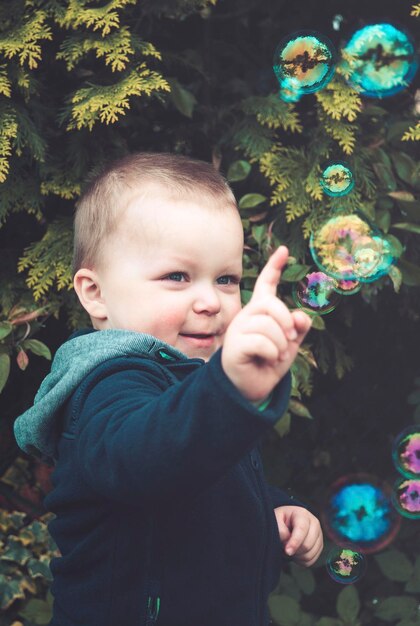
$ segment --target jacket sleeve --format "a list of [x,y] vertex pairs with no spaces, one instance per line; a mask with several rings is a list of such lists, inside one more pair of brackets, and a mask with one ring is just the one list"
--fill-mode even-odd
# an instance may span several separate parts
[[282,506],[298,506],[308,508],[308,507],[292,495],[290,495],[278,487],[273,485],[267,484],[267,488],[272,501],[273,509]]
[[290,392],[290,374],[286,375],[274,389],[269,406],[261,411],[244,398],[226,375],[221,365],[221,348],[209,361],[191,373],[181,382],[170,385],[164,379],[159,365],[146,358],[144,370],[138,369],[115,373],[101,380],[90,390],[80,411],[74,452],[76,464],[89,486],[104,497],[124,503],[136,500],[140,503],[156,506],[181,500],[190,500],[219,479],[251,449],[267,428],[273,425],[286,410]]

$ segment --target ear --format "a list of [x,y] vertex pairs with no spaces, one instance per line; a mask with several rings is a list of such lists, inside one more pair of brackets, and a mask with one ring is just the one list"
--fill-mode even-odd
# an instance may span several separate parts
[[95,271],[85,268],[81,268],[76,273],[74,277],[73,285],[81,304],[93,320],[107,320],[107,312],[106,305],[101,294],[101,289],[98,276]]

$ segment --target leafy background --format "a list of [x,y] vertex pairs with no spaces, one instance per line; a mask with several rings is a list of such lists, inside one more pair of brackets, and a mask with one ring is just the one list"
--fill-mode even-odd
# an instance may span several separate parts
[[[230,180],[239,202],[246,238],[242,299],[248,301],[257,275],[274,246],[287,243],[292,257],[278,292],[291,306],[291,287],[311,266],[307,235],[333,207],[360,208],[395,243],[399,258],[389,275],[342,300],[335,312],[316,320],[293,369],[293,395],[287,412],[263,441],[267,479],[298,495],[322,515],[327,489],[338,477],[357,472],[366,472],[392,484],[397,477],[390,458],[393,439],[406,425],[420,422],[419,304],[420,266],[420,187],[418,97],[415,85],[385,100],[362,98],[348,86],[340,72],[325,89],[292,105],[280,101],[271,65],[274,49],[282,36],[305,28],[323,32],[339,50],[356,29],[370,22],[390,20],[408,29],[418,42],[420,7],[409,2],[328,0],[324,3],[246,0],[112,0],[107,3],[91,0],[4,0],[0,6],[0,238],[2,249],[0,284],[0,626],[48,624],[51,610],[49,560],[56,550],[45,531],[48,518],[41,501],[50,488],[50,469],[21,453],[12,438],[13,420],[30,405],[55,351],[72,330],[88,323],[71,287],[71,228],[74,203],[87,179],[110,159],[135,150],[172,151],[212,161]],[[290,564],[268,603],[274,624],[329,626],[365,624],[419,626],[420,560],[417,521],[403,519],[399,534],[389,547],[368,558],[368,571],[357,584],[343,587],[328,578],[323,557],[311,571]],[[340,201],[324,197],[318,184],[321,162],[332,157],[348,160],[356,175],[356,188]],[[339,31],[332,27],[341,14]]]

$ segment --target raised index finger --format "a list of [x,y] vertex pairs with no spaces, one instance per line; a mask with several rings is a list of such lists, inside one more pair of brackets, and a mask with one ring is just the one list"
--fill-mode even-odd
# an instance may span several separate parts
[[288,248],[285,246],[280,246],[270,257],[258,277],[255,284],[251,300],[257,299],[269,295],[276,295],[277,287],[280,280],[283,267],[285,266],[288,258]]

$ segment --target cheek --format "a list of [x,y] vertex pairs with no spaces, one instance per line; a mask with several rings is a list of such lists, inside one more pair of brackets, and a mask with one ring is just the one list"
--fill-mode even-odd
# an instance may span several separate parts
[[156,327],[167,329],[176,329],[181,326],[185,319],[185,315],[183,311],[177,311],[171,310],[169,311],[156,311],[154,318]]

